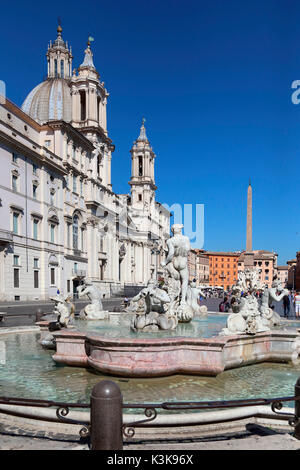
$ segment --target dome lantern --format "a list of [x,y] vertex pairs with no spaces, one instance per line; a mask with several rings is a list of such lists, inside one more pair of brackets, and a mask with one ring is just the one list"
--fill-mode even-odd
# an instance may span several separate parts
[[54,42],[50,41],[47,52],[48,71],[47,76],[49,78],[57,78],[70,79],[72,71],[72,54],[62,37],[62,28],[59,23],[57,30],[57,37]]

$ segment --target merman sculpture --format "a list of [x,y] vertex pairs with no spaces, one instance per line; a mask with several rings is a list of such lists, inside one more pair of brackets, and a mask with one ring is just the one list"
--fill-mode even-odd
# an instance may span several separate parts
[[[270,330],[274,326],[280,324],[280,316],[272,310],[272,301],[280,301],[284,296],[288,294],[288,290],[284,289],[279,280],[274,280],[270,289],[266,285],[263,289],[258,277],[259,271],[256,269],[249,269],[244,272],[239,272],[237,284],[232,288],[232,292],[235,297],[235,301],[233,304],[233,313],[228,316],[226,328],[224,328],[220,334],[225,335],[248,334],[254,334]],[[257,292],[260,292],[261,296],[257,299]]]
[[87,305],[80,311],[79,318],[85,320],[101,320],[109,318],[109,313],[103,310],[102,299],[102,294],[98,287],[89,280],[85,279],[82,284],[77,287],[78,297],[81,298],[86,295],[91,303]]

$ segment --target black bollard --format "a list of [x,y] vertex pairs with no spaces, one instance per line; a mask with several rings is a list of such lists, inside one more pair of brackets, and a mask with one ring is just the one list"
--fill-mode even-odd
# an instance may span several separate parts
[[123,398],[120,389],[117,384],[109,380],[103,380],[95,385],[91,394],[91,410],[90,421],[91,427],[90,436],[91,450],[123,450],[122,427],[123,422],[122,417],[122,408]]
[[[300,401],[295,400],[295,417],[297,421],[294,430],[294,437],[300,440]],[[295,397],[300,397],[300,377],[299,377],[295,385]]]

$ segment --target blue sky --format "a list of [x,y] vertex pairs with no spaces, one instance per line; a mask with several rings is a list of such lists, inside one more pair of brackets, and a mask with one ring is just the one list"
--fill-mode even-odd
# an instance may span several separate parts
[[291,102],[292,82],[300,78],[300,2],[283,0],[241,2],[237,1],[116,0],[112,2],[92,0],[85,4],[76,0],[50,2],[17,1],[1,3],[0,54],[0,78],[6,82],[8,97],[19,106],[34,86],[43,80],[46,73],[46,53],[48,41],[56,38],[57,16],[61,18],[64,38],[72,45],[75,68],[81,64],[88,34],[96,38],[92,45],[95,64],[110,94],[108,108],[108,132],[116,145],[112,166],[113,190],[120,193],[128,193],[131,163],[129,150],[138,134],[141,120],[145,116],[148,137],[157,156],[156,165],[157,198],[161,203],[205,204],[205,250],[237,250],[245,248],[247,186],[250,177],[253,185],[253,248],[278,251],[280,265],[293,257],[300,248],[299,205],[300,106]]

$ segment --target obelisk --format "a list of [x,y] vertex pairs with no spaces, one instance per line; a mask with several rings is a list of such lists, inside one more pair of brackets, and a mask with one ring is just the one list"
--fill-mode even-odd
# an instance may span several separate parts
[[246,244],[246,251],[248,252],[252,252],[252,189],[251,182],[249,179],[249,184],[247,194],[247,223]]
[[247,194],[247,220],[246,243],[246,251],[244,255],[244,268],[250,269],[253,268],[254,264],[254,254],[252,250],[252,189],[251,182],[249,179],[249,182]]

